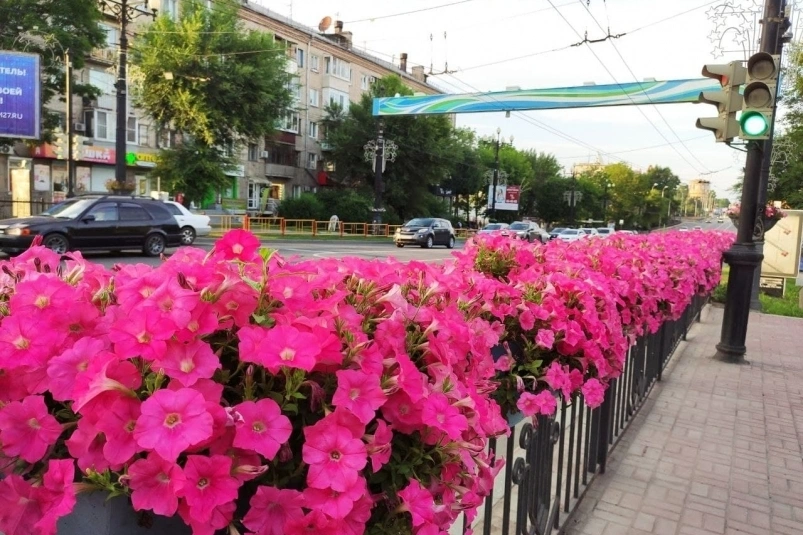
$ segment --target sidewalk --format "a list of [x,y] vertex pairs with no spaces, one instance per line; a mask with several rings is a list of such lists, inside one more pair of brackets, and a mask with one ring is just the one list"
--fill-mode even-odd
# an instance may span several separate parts
[[685,344],[681,344],[658,385],[609,458],[607,472],[595,480],[564,533],[571,535],[616,535],[776,534],[803,535],[803,320],[751,313],[747,344],[749,365],[726,364],[711,359],[720,336],[722,309],[707,307],[702,313],[702,322],[693,327]]

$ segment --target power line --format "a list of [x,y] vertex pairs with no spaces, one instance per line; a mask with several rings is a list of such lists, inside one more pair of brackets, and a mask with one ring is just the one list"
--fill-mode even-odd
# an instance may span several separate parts
[[[700,173],[699,169],[686,158],[677,148],[673,146],[669,140],[657,126],[649,117],[640,106],[636,106],[636,108],[655,130],[678,154],[684,161],[698,173]],[[619,87],[622,88],[622,86],[607,66],[590,46],[587,48],[597,60],[603,68]],[[558,8],[554,4],[551,0],[547,0],[560,17],[579,38],[583,38],[580,34]],[[634,104],[636,104],[628,92],[624,92],[625,96]]]
[[382,19],[390,18],[412,14],[434,10],[470,2],[474,1],[476,0],[459,0],[459,1],[414,10],[392,14],[373,17],[350,21],[346,21],[345,24],[353,24],[363,22],[371,22]]
[[[701,167],[710,173],[710,170],[682,141],[680,137],[675,130],[652,100],[616,45],[616,43],[612,41],[610,43],[613,48],[625,66],[653,107],[663,121],[672,133],[678,140],[683,147]],[[598,27],[602,30],[602,26],[600,24],[591,12],[587,5],[583,4],[581,0],[581,4]]]

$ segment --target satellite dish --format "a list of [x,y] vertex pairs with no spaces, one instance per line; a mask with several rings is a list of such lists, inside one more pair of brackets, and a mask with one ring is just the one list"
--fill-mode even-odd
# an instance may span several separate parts
[[325,16],[320,22],[318,27],[319,31],[324,32],[328,29],[329,29],[332,23],[332,18],[328,16]]

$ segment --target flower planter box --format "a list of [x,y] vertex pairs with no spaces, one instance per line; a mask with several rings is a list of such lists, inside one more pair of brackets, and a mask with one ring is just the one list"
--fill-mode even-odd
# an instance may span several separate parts
[[151,514],[142,514],[134,511],[127,497],[116,497],[107,501],[107,492],[94,492],[89,494],[80,494],[77,498],[77,503],[72,513],[60,519],[57,525],[57,535],[191,535],[192,531],[178,516],[167,518]]
[[[766,218],[766,216],[763,220],[764,228],[764,232],[766,233],[776,225],[779,220],[774,218]],[[739,217],[730,217],[733,225],[738,229],[739,223]]]

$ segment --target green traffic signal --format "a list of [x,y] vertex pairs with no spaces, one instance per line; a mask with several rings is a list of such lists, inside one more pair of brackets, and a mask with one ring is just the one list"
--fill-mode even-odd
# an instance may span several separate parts
[[749,136],[762,136],[768,132],[770,127],[769,122],[764,114],[756,111],[742,112],[739,122],[743,133]]

